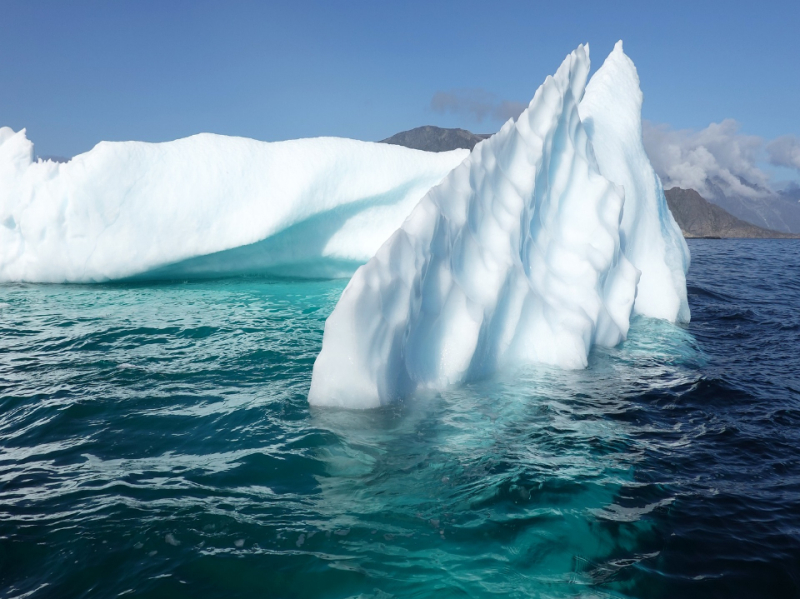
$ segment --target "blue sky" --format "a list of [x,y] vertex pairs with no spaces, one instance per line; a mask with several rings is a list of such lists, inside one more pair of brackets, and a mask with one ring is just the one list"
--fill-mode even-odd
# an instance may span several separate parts
[[29,2],[0,0],[0,126],[26,127],[39,155],[69,156],[87,150],[100,140],[168,140],[204,131],[274,140],[331,134],[375,141],[402,130],[429,123],[490,133],[502,124],[491,113],[480,122],[471,112],[436,112],[431,103],[437,93],[468,93],[496,102],[528,102],[538,86],[580,42],[589,42],[596,69],[619,38],[638,67],[645,96],[644,118],[679,129],[700,129],[727,118],[736,119],[743,133],[769,138],[799,134],[800,2],[524,2],[366,2],[345,0],[334,2]]

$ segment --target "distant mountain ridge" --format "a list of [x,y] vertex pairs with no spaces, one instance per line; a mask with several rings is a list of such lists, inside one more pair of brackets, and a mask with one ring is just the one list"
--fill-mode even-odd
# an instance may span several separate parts
[[777,193],[771,192],[761,197],[745,197],[733,195],[726,195],[720,187],[710,182],[706,184],[713,190],[713,196],[707,200],[719,206],[740,219],[764,227],[782,232],[800,232],[800,193],[796,190],[785,190]]
[[[786,231],[777,231],[757,226],[734,216],[719,205],[707,201],[695,190],[675,187],[664,192],[670,209],[684,236],[688,238],[796,238],[800,236]],[[472,150],[477,143],[491,136],[491,134],[475,134],[463,129],[449,129],[432,126],[424,126],[396,134],[382,142],[426,151],[437,152],[448,151],[461,148]]]
[[668,206],[685,237],[694,238],[798,238],[800,235],[765,229],[736,218],[718,205],[708,202],[695,190],[675,187],[665,191]]
[[476,134],[466,130],[457,128],[451,129],[429,126],[424,126],[398,133],[380,142],[421,150],[433,152],[441,152],[459,149],[467,149],[472,150],[476,144],[491,136],[493,134]]

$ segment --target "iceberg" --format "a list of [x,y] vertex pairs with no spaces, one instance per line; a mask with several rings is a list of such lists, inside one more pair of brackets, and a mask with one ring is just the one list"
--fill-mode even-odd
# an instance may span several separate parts
[[508,121],[497,134],[476,146],[468,158],[425,195],[401,227],[381,246],[375,256],[354,274],[325,326],[322,349],[315,362],[308,399],[312,405],[369,408],[386,404],[422,389],[434,389],[478,378],[511,364],[542,363],[568,368],[586,367],[592,346],[615,346],[626,338],[632,313],[675,321],[689,319],[685,282],[689,250],[668,210],[661,186],[644,152],[641,137],[641,94],[634,65],[623,53],[621,42],[587,87],[589,60],[588,46],[579,46],[542,85],[517,121]]
[[24,131],[0,129],[0,282],[98,282],[129,278],[183,278],[253,272],[315,277],[351,275],[357,266],[367,261],[407,216],[422,196],[470,154],[466,149],[436,154],[390,145],[335,138],[305,139],[271,143],[206,133],[165,143],[103,142],[66,163],[34,160],[34,147]]

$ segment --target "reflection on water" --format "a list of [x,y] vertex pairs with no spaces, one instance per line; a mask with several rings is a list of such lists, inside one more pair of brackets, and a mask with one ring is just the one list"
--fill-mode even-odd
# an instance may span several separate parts
[[[759,308],[764,317],[748,315],[718,282],[711,297],[702,280],[691,290],[695,320],[688,329],[637,318],[627,342],[615,349],[594,351],[586,371],[528,368],[370,412],[308,408],[306,395],[324,324],[345,282],[239,279],[188,284],[77,286],[5,286],[0,292],[0,373],[0,595],[40,597],[100,596],[203,597],[482,597],[737,596],[763,585],[768,594],[791,588],[791,572],[800,550],[786,526],[800,521],[792,510],[800,477],[790,452],[800,411],[786,391],[795,373],[776,352],[772,393],[779,405],[752,391],[764,387],[737,357],[733,374],[716,339],[757,343],[746,322],[761,317],[760,331],[794,331],[792,322]],[[745,434],[752,453],[737,451]],[[755,464],[765,465],[758,480],[751,476]]]

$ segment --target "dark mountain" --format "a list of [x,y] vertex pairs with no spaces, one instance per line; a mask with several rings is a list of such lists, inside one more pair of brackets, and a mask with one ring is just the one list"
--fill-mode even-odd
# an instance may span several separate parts
[[735,217],[719,206],[706,201],[699,193],[692,189],[684,189],[676,187],[665,191],[667,202],[672,213],[686,238],[708,237],[731,238],[795,238],[800,236],[793,234],[765,229],[746,222]]
[[437,152],[449,151],[462,148],[472,150],[477,143],[491,136],[491,134],[475,134],[463,129],[450,129],[431,126],[424,126],[402,132],[380,142],[426,151]]

